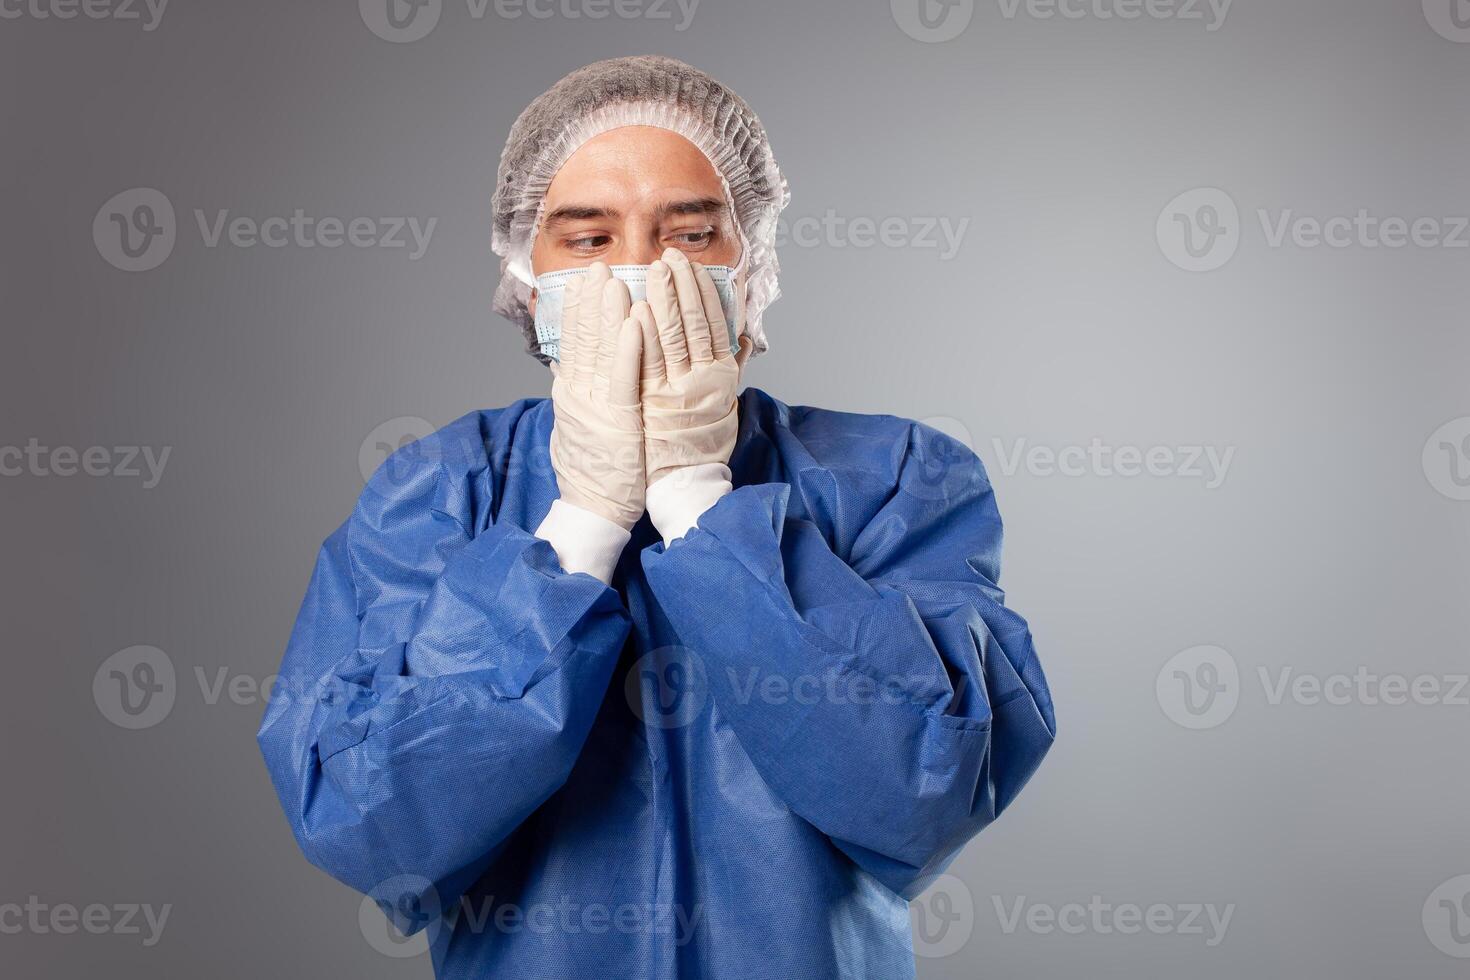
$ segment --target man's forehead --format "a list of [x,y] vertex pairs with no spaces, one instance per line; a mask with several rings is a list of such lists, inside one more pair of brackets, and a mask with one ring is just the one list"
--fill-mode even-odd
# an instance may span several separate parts
[[546,196],[548,210],[568,204],[631,208],[636,201],[645,208],[644,199],[656,198],[655,204],[677,199],[722,198],[724,184],[712,162],[691,142],[679,134],[646,125],[616,128],[590,139],[569,156],[552,179]]

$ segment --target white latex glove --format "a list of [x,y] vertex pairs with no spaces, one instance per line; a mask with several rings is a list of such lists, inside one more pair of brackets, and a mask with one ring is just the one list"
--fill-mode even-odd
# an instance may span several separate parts
[[639,400],[641,325],[629,317],[630,299],[626,284],[612,277],[605,263],[593,263],[586,275],[567,284],[559,364],[552,363],[554,425],[550,440],[550,457],[561,496],[535,534],[552,543],[566,572],[585,571],[607,581],[634,524],[641,518],[645,505],[644,439]]
[[668,545],[694,527],[700,515],[731,487],[728,463],[738,433],[737,388],[751,342],[742,335],[738,353],[730,351],[727,327],[715,284],[702,266],[692,265],[682,252],[671,248],[648,271],[648,302],[634,305],[633,314],[642,330],[642,410],[648,484],[647,505],[650,518]]

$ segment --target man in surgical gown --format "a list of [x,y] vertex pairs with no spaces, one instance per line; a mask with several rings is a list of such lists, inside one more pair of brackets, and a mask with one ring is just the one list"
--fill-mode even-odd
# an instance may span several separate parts
[[777,295],[776,220],[788,194],[759,121],[741,99],[701,72],[671,59],[646,57],[601,62],[569,75],[526,109],[511,132],[495,189],[495,247],[504,264],[495,306],[526,332],[531,352],[552,366],[551,397],[471,413],[391,457],[368,484],[350,517],[323,545],[258,740],[298,843],[312,862],[375,900],[402,932],[428,931],[436,973],[443,978],[721,978],[907,978],[915,974],[907,905],[1020,792],[1054,739],[1053,709],[1027,626],[998,589],[1001,523],[984,469],[969,450],[916,422],[791,406],[737,381],[747,358],[767,350],[762,314]]

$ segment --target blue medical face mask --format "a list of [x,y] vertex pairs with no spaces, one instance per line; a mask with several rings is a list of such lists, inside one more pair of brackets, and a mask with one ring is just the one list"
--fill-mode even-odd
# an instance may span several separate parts
[[[560,342],[566,286],[574,279],[587,273],[586,266],[546,273],[536,277],[536,307],[534,319],[537,338],[542,353],[554,360],[560,360]],[[736,324],[737,312],[735,292],[736,270],[728,266],[704,266],[714,281],[729,329],[731,352],[737,350]],[[647,265],[610,265],[611,275],[626,283],[633,303],[647,299]]]

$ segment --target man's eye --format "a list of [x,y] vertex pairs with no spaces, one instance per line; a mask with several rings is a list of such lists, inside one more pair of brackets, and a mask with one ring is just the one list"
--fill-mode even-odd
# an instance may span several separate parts
[[683,232],[677,233],[671,236],[674,243],[681,248],[702,248],[710,245],[715,233],[711,230],[700,230],[702,231]]
[[604,235],[590,235],[567,240],[567,246],[576,251],[594,251],[607,245],[610,241],[610,236]]

